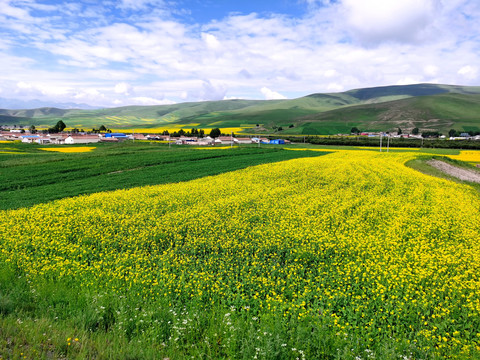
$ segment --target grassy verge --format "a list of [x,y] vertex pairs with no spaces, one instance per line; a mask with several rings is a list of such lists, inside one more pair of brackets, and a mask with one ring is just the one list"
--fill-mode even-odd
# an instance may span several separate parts
[[409,167],[428,175],[449,180],[454,182],[467,184],[480,191],[480,184],[468,181],[464,181],[445,173],[438,169],[428,164],[428,161],[433,159],[445,162],[457,167],[469,170],[480,172],[477,168],[470,163],[458,160],[452,159],[448,157],[444,156],[433,156],[425,155],[417,158],[413,160],[408,161],[405,165]]

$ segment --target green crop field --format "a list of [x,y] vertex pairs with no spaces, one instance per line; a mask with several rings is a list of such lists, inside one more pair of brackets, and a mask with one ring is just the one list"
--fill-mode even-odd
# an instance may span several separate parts
[[[218,174],[264,163],[287,160],[302,156],[320,156],[319,152],[294,152],[275,147],[264,147],[246,146],[223,149],[194,149],[174,145],[171,149],[167,144],[151,143],[127,143],[117,145],[95,145],[93,151],[76,153],[58,153],[41,150],[43,146],[24,144],[0,144],[0,209],[19,208],[66,197],[103,191],[191,180],[195,178]],[[2,153],[2,145],[5,145],[6,153]],[[76,148],[64,146],[64,148]]]

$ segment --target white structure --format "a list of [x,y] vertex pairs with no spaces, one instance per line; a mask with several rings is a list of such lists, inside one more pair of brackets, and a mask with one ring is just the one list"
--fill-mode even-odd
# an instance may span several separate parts
[[251,138],[234,138],[234,143],[239,144],[252,144],[253,142]]
[[101,138],[101,136],[97,135],[69,135],[65,140],[65,144],[81,144],[96,143],[100,142]]
[[24,135],[20,136],[22,143],[33,143],[38,142],[36,141],[40,139],[41,138],[37,135]]

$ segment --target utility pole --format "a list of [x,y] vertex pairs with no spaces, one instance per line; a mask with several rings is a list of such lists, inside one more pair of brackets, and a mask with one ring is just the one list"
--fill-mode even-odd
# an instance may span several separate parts
[[383,135],[381,131],[380,133],[380,152],[382,152],[382,139]]
[[389,152],[389,144],[390,134],[388,134],[387,141],[387,152]]

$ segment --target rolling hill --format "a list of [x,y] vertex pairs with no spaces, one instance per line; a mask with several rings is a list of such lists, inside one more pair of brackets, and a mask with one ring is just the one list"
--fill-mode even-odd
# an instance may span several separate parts
[[61,119],[71,128],[97,128],[101,125],[114,129],[136,129],[147,132],[196,128],[210,129],[215,127],[233,129],[247,133],[276,133],[281,126],[283,134],[332,134],[349,132],[353,125],[364,131],[393,130],[399,127],[406,130],[416,127],[426,130],[447,131],[451,128],[468,131],[478,129],[479,123],[476,117],[480,109],[480,87],[468,87],[452,85],[416,84],[417,85],[390,86],[356,89],[340,93],[318,93],[295,99],[281,100],[231,100],[183,103],[159,106],[132,106],[92,110],[45,108],[22,110],[0,110],[0,125],[29,126],[34,125],[39,128],[51,126]]

